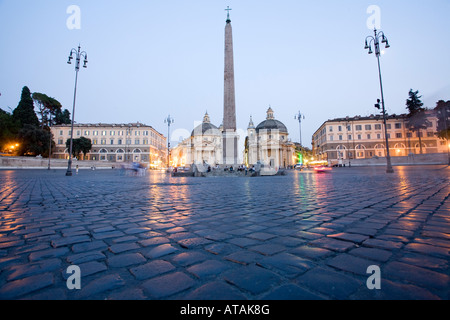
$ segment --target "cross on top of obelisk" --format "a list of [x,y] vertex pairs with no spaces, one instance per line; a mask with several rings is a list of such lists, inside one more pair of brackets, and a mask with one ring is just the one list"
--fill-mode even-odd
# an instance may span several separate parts
[[228,5],[226,10],[225,8],[225,11],[227,11],[227,22],[228,22],[232,21],[230,19],[230,11],[232,10]]

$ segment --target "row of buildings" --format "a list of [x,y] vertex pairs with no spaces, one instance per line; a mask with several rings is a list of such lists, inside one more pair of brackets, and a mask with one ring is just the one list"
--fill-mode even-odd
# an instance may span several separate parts
[[[86,155],[83,160],[107,161],[120,163],[125,162],[139,162],[148,164],[151,167],[163,167],[166,165],[167,151],[167,138],[150,126],[137,122],[138,123],[118,124],[74,124],[73,140],[83,137],[91,140],[92,148]],[[54,125],[51,129],[56,146],[56,150],[53,151],[53,157],[61,159],[68,159],[68,149],[66,145],[67,140],[71,138],[71,125]]]
[[[343,165],[351,163],[351,159],[366,159],[386,156],[386,147],[384,125],[382,115],[372,115],[364,117],[359,116],[340,118],[329,120],[323,123],[313,135],[312,140],[313,154],[317,160],[324,160],[328,161],[330,165]],[[447,152],[450,147],[446,141],[437,137],[437,120],[436,111],[432,110],[426,110],[426,116],[428,124],[426,129],[413,131],[408,128],[408,117],[406,114],[398,115],[388,115],[386,121],[386,125],[389,144],[389,152],[391,157],[406,156],[413,154],[420,154],[443,153]]]
[[[289,138],[289,134],[285,125],[274,117],[274,112],[270,106],[265,120],[255,126],[251,116],[249,123],[242,153],[242,163],[249,167],[259,163],[275,169],[289,167],[295,165],[297,157],[295,151],[295,145]],[[214,166],[226,165],[223,161],[223,151],[224,149],[223,128],[222,124],[218,127],[211,123],[208,113],[206,113],[201,124],[193,129],[190,136],[178,144],[171,152],[172,164],[175,166],[187,166],[193,163]]]
[[[84,159],[114,162],[140,162],[154,168],[166,167],[170,158],[170,166],[179,167],[194,164],[223,165],[223,125],[218,127],[211,123],[208,113],[206,113],[201,124],[193,129],[190,136],[171,149],[169,158],[167,152],[167,138],[152,127],[141,123],[115,124],[74,124],[74,139],[84,137],[92,141],[92,149]],[[312,153],[315,160],[326,160],[331,165],[349,165],[353,159],[367,159],[386,156],[386,151],[383,119],[380,114],[363,117],[359,116],[331,119],[322,124],[312,137]],[[273,110],[269,107],[265,120],[255,126],[251,116],[242,153],[243,164],[250,167],[258,163],[274,168],[285,168],[294,166],[298,161],[298,150],[289,137],[288,128],[280,121],[275,119]],[[415,154],[446,153],[450,147],[446,141],[437,137],[437,118],[434,110],[427,110],[428,128],[414,132],[408,129],[408,119],[406,114],[387,116],[387,127],[390,155],[394,157]],[[69,154],[65,143],[71,137],[71,125],[59,125],[51,127],[56,146],[52,156],[56,158],[67,159]]]

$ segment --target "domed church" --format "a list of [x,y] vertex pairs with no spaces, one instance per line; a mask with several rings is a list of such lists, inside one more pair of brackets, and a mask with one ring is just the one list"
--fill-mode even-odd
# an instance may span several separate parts
[[222,130],[210,122],[210,118],[207,112],[206,112],[202,123],[193,129],[191,136],[183,141],[176,147],[172,151],[172,162],[174,166],[188,166],[194,163],[197,164],[207,164],[213,166],[218,164],[222,164]]
[[265,120],[255,127],[251,116],[247,131],[245,154],[246,165],[250,167],[259,163],[274,169],[285,168],[295,165],[295,146],[288,137],[289,135],[287,128],[281,121],[275,119],[273,110],[270,106],[267,112],[267,116]]

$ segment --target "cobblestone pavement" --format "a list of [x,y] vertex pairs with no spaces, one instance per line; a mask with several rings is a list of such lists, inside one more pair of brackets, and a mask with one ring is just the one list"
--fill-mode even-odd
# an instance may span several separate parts
[[[450,168],[442,166],[395,167],[395,174],[385,174],[385,168],[336,168],[331,173],[289,172],[286,176],[268,177],[174,178],[159,172],[151,172],[144,176],[128,176],[117,170],[82,170],[72,177],[66,177],[63,170],[0,171],[0,299],[156,299],[229,300],[252,299],[449,299],[450,223]],[[69,276],[67,269],[71,264],[81,267],[81,290],[68,290],[66,281]],[[367,268],[372,265],[379,266],[381,274],[381,289],[369,290]]]

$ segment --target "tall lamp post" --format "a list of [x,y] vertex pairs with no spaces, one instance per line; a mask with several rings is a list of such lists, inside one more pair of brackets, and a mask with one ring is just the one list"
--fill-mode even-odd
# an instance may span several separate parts
[[[393,173],[394,171],[391,162],[389,147],[389,143],[387,131],[386,118],[385,104],[381,74],[380,59],[381,50],[380,49],[380,38],[381,42],[385,44],[385,48],[389,48],[390,46],[387,38],[382,31],[378,31],[374,28],[374,36],[370,36],[366,37],[365,44],[365,49],[369,49],[368,53],[371,54],[373,53],[372,48],[372,42],[375,49],[375,54],[377,58],[379,75],[380,86],[381,94],[381,105],[383,117],[384,125],[385,136],[386,148],[386,154],[387,166],[386,173]],[[379,103],[375,105],[379,109]]]
[[77,85],[78,73],[80,69],[80,64],[81,58],[84,58],[84,63],[83,67],[87,69],[87,62],[88,64],[87,55],[86,51],[81,52],[81,48],[79,44],[78,50],[74,49],[71,50],[70,55],[68,59],[68,64],[72,64],[71,60],[75,57],[72,56],[75,54],[76,63],[75,64],[75,69],[76,73],[75,82],[74,94],[73,105],[72,117],[71,128],[71,135],[70,140],[69,155],[68,168],[65,176],[72,176],[72,169],[71,171],[72,162],[73,137],[74,124],[75,108],[76,99]]
[[168,124],[168,147],[167,164],[168,169],[170,166],[170,127],[173,122],[174,124],[174,120],[170,115],[163,121]]
[[305,116],[299,111],[297,115],[296,114],[294,118],[298,120],[299,122],[300,138],[300,144],[302,147],[302,134],[301,125],[302,119],[305,119]]
[[[50,128],[50,136],[49,151],[48,168],[49,171],[51,168],[51,157],[52,143],[53,137],[52,133],[51,128]],[[50,117],[49,124],[49,128],[50,126],[51,127],[52,123],[50,122],[52,121],[51,118],[51,112],[49,116]]]

